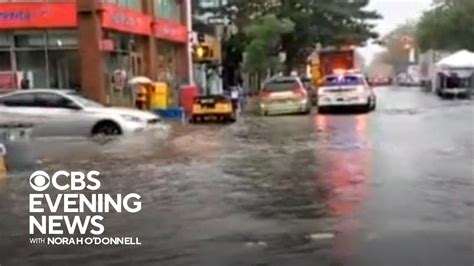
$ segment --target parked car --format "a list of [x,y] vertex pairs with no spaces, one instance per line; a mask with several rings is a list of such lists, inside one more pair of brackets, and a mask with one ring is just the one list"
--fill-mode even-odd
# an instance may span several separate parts
[[19,91],[0,96],[0,116],[13,120],[30,121],[35,124],[33,129],[32,136],[36,137],[53,136],[66,136],[79,137],[99,135],[123,135],[140,132],[155,128],[159,128],[162,124],[160,117],[150,112],[141,111],[133,109],[125,108],[106,107],[98,103],[86,98],[71,90],[37,89],[29,90]]
[[357,74],[341,74],[339,75],[330,75],[325,77],[323,86],[319,88],[318,95],[318,106],[320,112],[325,112],[331,109],[345,108],[350,107],[361,108],[368,112],[376,109],[376,95],[365,79],[363,75]]
[[311,100],[308,92],[301,80],[297,77],[286,77],[283,76],[279,77],[275,77],[266,82],[265,83],[260,91],[259,95],[260,111],[262,115],[283,114],[291,114],[295,113],[308,114],[311,112]]
[[193,108],[190,122],[197,123],[205,121],[211,119],[217,120],[225,122],[236,122],[238,114],[238,106],[232,102],[232,98],[224,95],[209,95],[207,96],[199,96],[194,99]]

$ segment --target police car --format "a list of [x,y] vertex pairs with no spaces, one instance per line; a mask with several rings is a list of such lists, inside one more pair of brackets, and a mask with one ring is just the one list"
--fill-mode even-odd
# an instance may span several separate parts
[[324,112],[335,109],[350,108],[348,107],[361,109],[367,112],[375,110],[376,106],[376,96],[373,90],[369,85],[365,78],[362,74],[347,72],[325,76],[322,86],[318,90],[318,104],[319,112]]

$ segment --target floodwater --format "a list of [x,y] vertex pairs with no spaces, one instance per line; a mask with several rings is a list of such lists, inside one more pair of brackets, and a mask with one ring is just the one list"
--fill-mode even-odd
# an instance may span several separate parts
[[[375,113],[298,116],[259,117],[247,112],[235,125],[173,125],[168,132],[126,139],[105,141],[42,140],[29,144],[36,159],[35,165],[0,180],[0,265],[284,265],[460,265],[472,266],[474,262],[474,121],[472,100],[444,101],[431,94],[422,93],[416,88],[378,88],[378,109]],[[122,194],[139,193],[143,205],[140,213],[104,213],[105,236],[124,236],[139,237],[141,246],[54,246],[30,244],[28,232],[28,196],[32,192],[27,179],[33,170],[101,171],[101,193]]]

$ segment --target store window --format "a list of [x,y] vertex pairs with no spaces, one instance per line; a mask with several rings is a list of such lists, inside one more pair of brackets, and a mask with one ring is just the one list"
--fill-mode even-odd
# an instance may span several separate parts
[[77,32],[72,30],[57,30],[53,31],[49,31],[47,38],[48,49],[47,54],[49,88],[64,88],[71,89],[69,88],[77,89],[80,85],[80,73],[79,62],[78,45]]
[[156,17],[160,18],[169,19],[177,21],[181,21],[181,4],[176,0],[155,0],[154,3],[154,12]]
[[11,69],[11,55],[9,51],[1,51],[0,49],[0,71],[10,71]]
[[47,42],[49,49],[62,48],[77,48],[78,46],[78,41],[77,32],[75,31],[69,30],[71,31],[64,31],[58,30],[56,31],[49,31],[48,34],[47,38]]
[[48,74],[49,82],[49,87],[52,88],[75,89],[79,89],[80,85],[80,75],[79,60],[79,56],[77,51],[69,50],[48,50],[48,64],[49,76]]
[[7,32],[0,32],[0,49],[8,49],[11,45],[9,35]]
[[[141,66],[142,59],[139,52],[137,50],[137,44],[139,41],[136,36],[132,35],[115,32],[105,32],[105,38],[113,40],[115,49],[106,55],[106,71],[104,74],[109,82],[108,85],[109,92],[108,93],[110,103],[121,106],[128,106],[132,103],[133,95],[132,87],[127,85],[126,80],[136,75],[139,75]],[[118,82],[120,81],[126,81],[124,82]]]
[[30,50],[26,51],[16,51],[17,65],[17,69],[22,75],[24,79],[28,79],[31,87],[36,88],[45,88],[49,87],[48,80],[46,61],[46,50]]
[[158,42],[157,47],[157,53],[158,55],[157,60],[158,80],[169,83],[170,87],[174,85],[176,81],[176,60],[177,52],[176,47],[172,44],[164,42]]
[[142,11],[142,1],[140,0],[102,0],[103,3],[107,3],[114,4],[127,8],[139,11]]
[[46,37],[45,32],[41,31],[23,31],[21,32],[16,32],[14,36],[14,44],[16,48],[42,48],[45,46],[46,42]]

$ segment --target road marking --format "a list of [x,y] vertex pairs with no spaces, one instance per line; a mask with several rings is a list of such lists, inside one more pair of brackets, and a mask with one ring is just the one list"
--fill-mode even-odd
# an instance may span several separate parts
[[314,240],[325,240],[332,239],[336,236],[332,233],[316,233],[318,234],[313,234],[309,235],[309,239]]
[[266,242],[262,241],[258,241],[256,242],[249,242],[245,243],[245,246],[248,247],[266,247],[268,246]]

